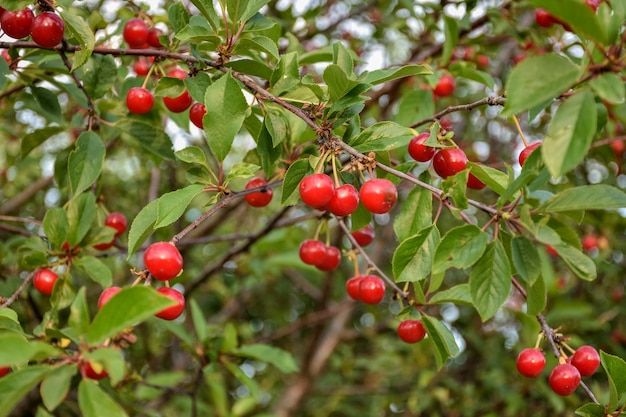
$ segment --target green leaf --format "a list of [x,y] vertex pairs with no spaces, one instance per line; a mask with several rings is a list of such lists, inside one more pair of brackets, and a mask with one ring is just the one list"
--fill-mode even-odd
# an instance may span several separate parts
[[224,365],[231,373],[235,378],[249,389],[250,394],[253,398],[258,399],[261,393],[259,385],[251,378],[246,375],[241,369],[241,368],[230,362],[226,361]]
[[158,200],[154,200],[142,208],[133,221],[129,230],[128,237],[128,259],[132,256],[148,237],[153,232],[157,217],[157,210]]
[[54,411],[65,399],[69,391],[71,380],[76,373],[77,369],[76,365],[62,365],[52,370],[43,380],[40,387],[40,392],[42,400],[46,408],[50,411]]
[[78,387],[78,403],[82,417],[128,417],[127,413],[104,391],[99,387],[98,383],[90,379],[82,379]]
[[575,412],[578,415],[584,417],[606,417],[606,410],[604,405],[593,403],[588,403],[578,408]]
[[457,208],[461,210],[464,210],[468,208],[468,201],[466,196],[467,182],[469,175],[469,170],[464,170],[443,180],[441,186],[444,193],[450,197]]
[[387,82],[396,79],[418,75],[427,75],[432,74],[432,70],[427,65],[407,65],[399,68],[379,70],[376,70],[366,73],[363,81],[368,84],[375,85]]
[[506,84],[507,101],[502,116],[512,116],[539,105],[544,104],[559,96],[570,88],[582,76],[582,70],[568,59],[554,53],[541,55],[527,58],[515,66],[511,72]]
[[540,148],[543,155],[543,159],[551,174],[555,178],[563,175],[580,163],[584,158],[588,151],[594,135],[596,131],[597,113],[593,95],[588,91],[582,91],[568,98],[559,108],[553,118],[547,133]]
[[102,55],[98,54],[91,57],[81,69],[81,79],[86,90],[92,99],[102,98],[106,93],[110,92],[118,76],[118,69],[113,57],[109,55]]
[[578,34],[582,34],[606,45],[608,41],[608,35],[606,30],[600,22],[593,9],[586,4],[584,0],[530,0],[536,7],[540,7],[546,9],[553,15],[565,22]]
[[112,284],[112,273],[109,267],[97,258],[92,256],[82,256],[74,259],[74,266],[80,269],[87,274],[87,276],[103,288],[109,288]]
[[70,310],[70,314],[68,318],[68,325],[74,330],[76,334],[84,334],[88,329],[90,321],[90,315],[86,297],[86,287],[81,287],[72,304]]
[[460,284],[448,289],[438,292],[429,299],[428,302],[433,304],[442,303],[450,303],[466,305],[471,305],[473,304],[469,288],[469,284]]
[[217,24],[220,20],[215,11],[212,0],[191,0],[191,2],[202,14],[205,17],[212,28],[214,33],[218,33],[218,24]]
[[618,209],[626,207],[626,193],[612,186],[603,184],[597,184],[593,185],[585,185],[567,189],[560,192],[547,200],[536,209],[541,212],[561,212],[583,210],[599,210]]
[[274,148],[285,141],[288,137],[288,123],[280,110],[269,108],[267,112],[264,120],[264,124],[268,132],[272,138],[272,147]]
[[391,121],[387,121],[377,123],[363,130],[357,137],[350,141],[350,145],[361,152],[380,151],[387,151],[408,146],[409,141],[418,133],[414,130],[403,126]]
[[221,372],[211,371],[205,366],[204,373],[204,378],[209,388],[209,396],[212,407],[214,408],[217,416],[229,416],[228,397],[226,390],[227,385]]
[[286,172],[282,187],[282,200],[281,202],[284,206],[297,204],[299,200],[299,185],[302,179],[312,171],[308,160],[300,159],[291,164]]
[[91,352],[87,352],[83,354],[84,359],[89,361],[92,366],[101,366],[108,372],[111,385],[115,386],[124,378],[126,367],[124,357],[121,350],[118,348],[108,347],[110,348],[100,348]]
[[172,148],[172,142],[161,126],[155,121],[151,121],[144,116],[143,118],[135,117],[125,117],[120,119],[114,126],[127,134],[141,145],[141,147],[152,154],[164,159],[174,159]]
[[432,97],[432,91],[420,89],[414,89],[416,90],[407,91],[402,94],[398,101],[398,111],[395,120],[398,124],[405,126],[410,126],[417,122],[427,118],[435,113],[435,106]]
[[91,229],[96,216],[96,198],[94,194],[90,192],[77,195],[70,202],[67,211],[69,226],[67,239],[70,245],[73,246],[79,244]]
[[185,89],[185,84],[183,80],[175,77],[167,76],[160,78],[155,89],[155,96],[177,97],[184,93]]
[[230,183],[233,179],[244,178],[242,179],[253,177],[259,171],[261,167],[255,164],[254,164],[241,161],[234,164],[231,168],[226,178],[225,183]]
[[541,272],[539,255],[535,245],[527,238],[521,235],[514,237],[511,241],[511,250],[513,263],[518,274],[522,279],[532,285],[540,275]]
[[205,189],[205,186],[201,184],[193,184],[183,188],[167,193],[158,198],[157,202],[157,216],[154,228],[155,229],[167,226],[178,220],[182,216],[193,199]]
[[351,78],[354,74],[354,61],[352,55],[352,51],[345,47],[340,41],[336,41],[332,46],[333,52],[333,61],[332,63],[337,65],[343,72]]
[[95,44],[95,36],[86,20],[81,17],[77,14],[70,11],[59,11],[65,23],[66,33],[71,35],[80,45],[82,49],[74,54],[74,60],[71,71],[73,71],[84,65],[92,54]]
[[69,228],[67,214],[63,208],[55,207],[48,210],[45,215],[43,221],[43,226],[44,232],[49,242],[55,247],[60,248],[67,239],[68,229]]
[[33,346],[29,342],[23,335],[12,331],[0,331],[0,366],[13,366],[28,363],[34,352]]
[[459,36],[459,26],[456,18],[444,14],[444,24],[445,38],[443,47],[442,60],[442,64],[448,63],[457,44]]
[[190,303],[192,320],[194,325],[194,328],[198,339],[201,343],[206,339],[208,335],[208,331],[207,322],[201,309],[195,299],[191,299]]
[[433,224],[431,226],[422,230],[414,236],[408,238],[402,241],[395,251],[392,260],[392,267],[394,276],[396,282],[413,282],[425,279],[431,272],[433,256],[435,250],[440,242],[440,237],[438,229]]
[[209,169],[207,162],[207,158],[204,152],[200,147],[194,146],[189,146],[175,152],[175,157],[184,162],[194,164],[198,164],[203,166]]
[[336,101],[338,100],[359,84],[359,83],[354,77],[350,77],[338,64],[330,64],[324,71],[323,78],[328,87],[328,91],[330,96],[331,101]]
[[229,72],[207,88],[204,101],[207,111],[203,118],[204,128],[207,141],[213,152],[219,161],[224,161],[231,148],[235,137],[241,128],[248,109],[248,105],[237,81],[233,77]]
[[174,32],[179,32],[188,24],[190,20],[190,16],[185,7],[182,3],[178,2],[174,2],[168,9],[168,14],[169,24],[174,30]]
[[529,315],[536,315],[540,313],[545,309],[547,302],[547,290],[544,278],[542,274],[530,286],[527,286],[527,306],[526,313]]
[[34,388],[38,385],[41,380],[50,372],[51,367],[47,366],[34,365],[8,374],[0,379],[0,417],[6,417],[13,411],[15,406]]
[[241,38],[236,46],[236,51],[243,52],[253,50],[267,53],[270,56],[275,59],[278,59],[280,54],[276,43],[271,39],[267,37],[263,36],[255,36],[251,38]]
[[602,365],[605,370],[606,371],[609,383],[609,390],[610,398],[608,408],[612,410],[617,408],[621,399],[626,392],[626,362],[621,358],[607,353],[603,351],[600,351],[600,356]]
[[432,193],[427,189],[420,187],[414,187],[408,195],[406,200],[402,206],[401,212],[394,219],[393,227],[399,241],[401,242],[408,238],[417,234],[420,230],[424,229],[432,224]]
[[433,263],[433,273],[443,272],[452,267],[460,269],[468,268],[481,258],[487,246],[488,240],[488,234],[476,226],[468,224],[451,229],[448,231],[439,244],[435,253]]
[[427,332],[429,338],[433,343],[437,367],[439,370],[443,366],[450,357],[455,357],[459,352],[459,348],[452,333],[449,328],[445,326],[442,322],[431,316],[422,315],[422,321]]
[[507,174],[497,169],[489,167],[484,165],[470,162],[466,165],[470,168],[470,172],[497,194],[501,195],[507,187],[509,182],[509,178]]
[[50,138],[50,137],[67,130],[61,126],[48,126],[34,131],[25,135],[21,142],[21,156],[23,160],[30,152],[37,147]]
[[87,341],[91,346],[95,346],[103,342],[108,338],[114,336],[128,327],[134,326],[144,321],[165,308],[172,306],[175,302],[167,297],[163,296],[150,287],[142,286],[137,286],[123,289],[113,297],[98,311],[87,333]]
[[559,255],[572,271],[580,278],[589,281],[595,280],[597,276],[596,267],[594,261],[578,249],[563,243],[552,245]]
[[95,182],[99,175],[104,161],[106,150],[99,136],[92,131],[86,131],[81,134],[77,140],[75,150],[70,153],[68,164],[68,171],[72,192],[76,195],[87,189]]
[[62,276],[60,276],[54,286],[53,292],[50,298],[50,302],[52,306],[56,309],[62,309],[67,307],[71,305],[75,297],[76,293],[76,289],[72,281],[67,274]]
[[470,293],[472,297],[473,303],[479,314],[483,322],[493,317],[509,296],[511,289],[511,271],[509,261],[505,249],[500,241],[496,240],[488,245],[483,255],[480,259],[474,266],[470,274],[469,281]]
[[50,121],[63,125],[64,121],[61,111],[61,108],[59,104],[57,95],[48,89],[41,87],[33,86],[30,87],[34,101],[39,107],[37,110],[39,114],[43,116]]
[[297,372],[299,368],[291,354],[284,350],[267,345],[259,344],[251,344],[235,349],[232,353],[239,356],[255,359],[271,364],[284,373],[290,373]]
[[619,104],[624,103],[626,94],[626,88],[621,78],[616,74],[609,72],[600,75],[590,81],[590,85],[594,92],[603,99],[612,104]]

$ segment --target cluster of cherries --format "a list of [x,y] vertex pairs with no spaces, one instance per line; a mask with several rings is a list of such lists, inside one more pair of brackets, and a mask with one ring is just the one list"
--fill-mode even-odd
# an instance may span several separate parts
[[[546,10],[542,8],[535,9],[535,20],[538,25],[547,28],[549,28],[556,24],[562,25],[564,29],[568,31],[572,31],[569,25],[550,13]],[[603,1],[604,0],[585,0],[586,4],[595,12]]]
[[[579,385],[583,376],[591,376],[596,372],[600,365],[600,357],[597,350],[593,347],[588,345],[584,345],[579,348],[570,357],[562,356],[559,359],[559,363],[554,367],[549,376],[548,381],[551,388],[554,392],[562,396],[567,396],[574,392]],[[545,367],[546,363],[546,359],[544,353],[538,348],[526,348],[520,352],[517,358],[516,366],[519,373],[528,378],[534,378],[539,376]]]
[[44,48],[52,48],[58,45],[62,41],[65,27],[63,19],[58,15],[52,12],[44,11],[36,16],[30,8],[26,8],[18,11],[10,11],[0,8],[0,27],[5,34],[14,39],[22,39],[31,36],[33,41],[38,45]]

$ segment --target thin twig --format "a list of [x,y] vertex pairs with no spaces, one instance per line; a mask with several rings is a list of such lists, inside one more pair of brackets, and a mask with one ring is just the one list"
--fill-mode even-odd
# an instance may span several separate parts
[[30,272],[29,274],[23,281],[16,291],[3,303],[0,306],[0,308],[4,308],[9,307],[12,303],[16,301],[16,300],[23,291],[34,277],[37,271],[37,270]]
[[479,107],[486,105],[493,106],[500,105],[504,105],[507,99],[503,96],[490,96],[477,101],[472,103],[462,105],[452,106],[448,107],[432,116],[421,120],[417,122],[410,126],[411,128],[415,128],[420,126],[429,122],[433,122],[440,119],[445,115],[459,111],[468,111],[473,109]]

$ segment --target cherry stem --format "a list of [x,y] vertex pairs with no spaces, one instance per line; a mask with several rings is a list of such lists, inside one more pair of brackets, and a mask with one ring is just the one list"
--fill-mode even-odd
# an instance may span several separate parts
[[517,117],[518,116],[513,116],[513,120],[519,133],[523,143],[524,143],[524,146],[527,147],[529,146],[528,142],[521,128],[521,126]]

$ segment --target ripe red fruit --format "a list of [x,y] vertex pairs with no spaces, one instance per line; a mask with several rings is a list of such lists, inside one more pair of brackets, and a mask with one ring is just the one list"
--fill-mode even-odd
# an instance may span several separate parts
[[115,235],[117,237],[124,233],[127,227],[127,220],[124,214],[117,212],[113,212],[108,214],[104,222],[105,226],[111,227],[116,230]]
[[200,103],[196,103],[191,106],[189,113],[189,117],[191,122],[198,128],[203,129],[203,117],[206,113],[206,108],[204,104]]
[[[255,207],[263,207],[268,205],[272,201],[273,192],[271,188],[266,188],[259,191],[245,195],[245,199],[250,206]],[[267,180],[260,178],[253,178],[249,180],[245,187],[246,190],[263,186],[267,186]]]
[[447,131],[448,131],[452,130],[453,124],[452,120],[449,117],[445,116],[439,120],[440,126],[443,129]]
[[171,242],[157,242],[148,247],[144,254],[144,262],[146,267],[152,276],[157,280],[166,281],[176,277],[181,272],[183,265],[183,259],[177,248]]
[[177,318],[181,315],[184,310],[185,306],[185,300],[184,295],[180,292],[172,288],[168,287],[162,287],[157,289],[157,292],[170,298],[177,302],[177,304],[171,307],[166,308],[162,310],[158,313],[155,316],[165,320],[173,320]]
[[423,145],[429,139],[430,135],[427,131],[418,135],[411,139],[408,146],[408,151],[411,157],[417,161],[422,162],[426,162],[431,160],[435,153],[436,148]]
[[358,208],[359,200],[359,193],[355,187],[351,184],[345,184],[334,189],[334,193],[332,198],[326,207],[330,212],[337,216],[345,216],[351,214]]
[[312,265],[317,265],[326,255],[326,245],[322,242],[318,240],[306,240],[301,243],[299,250],[299,254],[300,258],[305,264]]
[[546,10],[541,8],[539,8],[535,10],[535,20],[538,25],[547,28],[551,27],[556,22],[552,15]]
[[359,299],[367,304],[377,304],[381,302],[384,297],[385,290],[385,286],[384,282],[381,278],[372,275],[368,275],[361,278],[359,285]]
[[439,97],[443,97],[450,96],[454,92],[455,86],[455,81],[454,77],[450,74],[446,73],[440,78],[433,90],[434,94]]
[[383,214],[389,212],[394,206],[398,197],[397,187],[390,181],[386,179],[370,179],[363,184],[360,190],[360,200],[365,208],[372,213],[379,214]]
[[163,101],[166,107],[171,111],[175,113],[180,113],[188,109],[191,105],[193,101],[192,97],[187,89],[182,94],[176,97],[166,97],[168,96],[163,97]]
[[486,184],[484,183],[475,176],[470,172],[468,178],[467,183],[467,187],[473,189],[479,190],[485,188]]
[[[613,140],[610,144],[610,146],[613,151],[617,156],[621,156],[624,152],[626,148],[624,141],[620,140]],[[6,62],[10,62],[10,59]]]
[[151,92],[144,88],[140,87],[133,87],[128,91],[126,99],[126,103],[128,108],[131,113],[138,114],[143,114],[147,113],[152,109],[154,102],[154,97]]
[[159,40],[159,36],[163,34],[161,30],[157,28],[150,28],[148,31],[147,41],[148,45],[154,48],[162,48],[163,46]]
[[346,283],[346,290],[348,294],[352,299],[356,301],[360,301],[360,283],[363,277],[361,276],[357,276],[350,278]]
[[595,235],[589,234],[584,236],[583,235],[582,241],[581,241],[583,249],[588,252],[598,248],[598,239]]
[[423,323],[419,320],[403,320],[399,325],[397,329],[397,334],[404,342],[409,343],[416,343],[420,341],[425,338],[426,332]]
[[45,12],[36,16],[32,22],[31,33],[32,38],[35,43],[45,48],[52,48],[59,44],[62,41],[64,32],[64,21],[59,15],[49,12]]
[[454,175],[466,168],[467,164],[467,158],[464,152],[459,148],[446,148],[438,151],[433,157],[432,164],[435,171],[440,177],[444,179]]
[[9,367],[0,367],[0,378],[4,376],[10,372],[11,370],[11,368]]
[[34,19],[34,15],[31,9],[27,8],[19,11],[5,11],[0,18],[0,25],[5,34],[14,39],[20,39],[29,36],[31,33],[32,24]]
[[143,57],[139,57],[135,62],[133,68],[135,72],[138,76],[144,76],[148,74],[151,65],[149,61]]
[[373,227],[370,223],[364,227],[358,230],[351,232],[352,235],[357,242],[361,247],[365,247],[369,245],[373,241],[375,237],[375,232]]
[[532,152],[541,145],[541,142],[537,142],[526,147],[520,152],[518,159],[520,166],[523,166],[525,162]]
[[8,50],[6,49],[2,49],[0,53],[2,58],[10,65],[12,60]]
[[590,376],[594,374],[600,365],[600,357],[596,349],[592,346],[584,345],[577,349],[573,356],[571,358],[571,364],[579,371],[581,376]]
[[554,257],[558,256],[558,253],[555,248],[550,245],[546,245],[546,250],[549,255]]
[[537,377],[543,370],[546,364],[546,360],[545,356],[541,350],[537,348],[526,348],[519,353],[516,364],[518,372],[524,376],[531,378]]
[[139,49],[144,47],[147,43],[148,39],[148,29],[146,23],[142,19],[138,18],[133,18],[126,22],[123,31],[123,36],[124,40],[128,43],[131,48]]
[[581,376],[577,368],[570,364],[564,363],[556,366],[551,373],[548,381],[550,386],[554,392],[562,396],[567,396],[574,392],[580,383]]
[[87,378],[91,379],[98,380],[102,379],[108,376],[108,372],[100,365],[97,366],[98,370],[95,369],[89,361],[82,361],[79,366],[82,375]]
[[122,288],[115,286],[114,286],[104,290],[99,297],[97,305],[98,305],[98,309],[101,309],[103,305],[105,305],[111,298],[122,290]]
[[52,294],[55,282],[58,280],[58,275],[50,269],[46,268],[42,268],[37,271],[34,277],[33,282],[34,287],[41,293],[45,295],[49,295]]
[[483,69],[488,67],[490,62],[489,57],[483,54],[477,56],[476,60],[478,67],[483,68]]
[[324,271],[331,271],[335,269],[339,266],[341,259],[341,253],[339,249],[333,246],[326,246],[324,256],[318,260],[317,264],[315,265],[317,269]]
[[594,12],[597,11],[597,10],[599,6],[602,2],[604,0],[585,0],[586,4],[590,7],[591,7]]
[[332,179],[328,175],[319,173],[321,174],[314,174],[304,177],[299,184],[299,190],[300,196],[304,203],[314,208],[320,208],[325,206],[330,202],[333,197],[335,187]]

